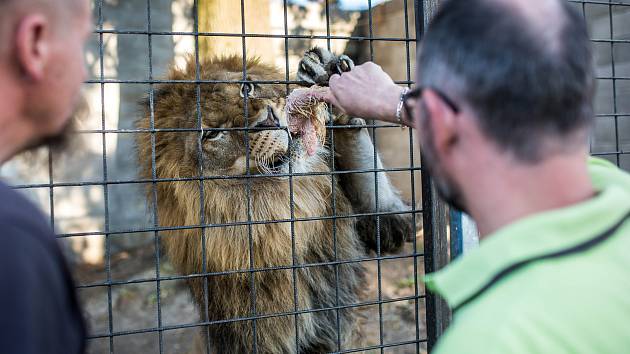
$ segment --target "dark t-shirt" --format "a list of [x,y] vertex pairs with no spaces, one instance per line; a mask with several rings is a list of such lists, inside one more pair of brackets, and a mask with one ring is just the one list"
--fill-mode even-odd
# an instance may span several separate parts
[[83,353],[85,345],[85,328],[71,277],[52,230],[39,210],[23,197],[0,182],[0,352],[8,354],[70,354]]

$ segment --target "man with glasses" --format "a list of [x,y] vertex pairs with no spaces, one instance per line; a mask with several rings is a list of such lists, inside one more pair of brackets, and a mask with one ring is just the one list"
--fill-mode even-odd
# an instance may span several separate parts
[[470,214],[476,220],[482,240],[480,246],[439,272],[425,276],[426,288],[443,296],[454,311],[453,323],[438,343],[435,353],[624,353],[630,348],[630,176],[607,161],[588,157],[588,138],[594,117],[593,102],[595,86],[591,48],[584,19],[567,0],[445,0],[418,48],[416,89],[401,89],[376,65],[369,62],[330,80],[330,89],[324,98],[350,115],[402,123],[416,128],[423,155],[423,164],[430,171],[443,198],[453,206]]

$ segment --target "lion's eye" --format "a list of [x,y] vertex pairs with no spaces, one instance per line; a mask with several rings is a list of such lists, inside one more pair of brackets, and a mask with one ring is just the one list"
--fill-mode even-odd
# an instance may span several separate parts
[[224,131],[220,130],[207,130],[209,131],[204,131],[203,136],[204,139],[207,140],[211,140],[211,141],[220,139],[224,134]]
[[240,96],[243,97],[247,94],[249,96],[253,96],[255,87],[253,83],[243,83],[245,84],[241,84],[240,91]]

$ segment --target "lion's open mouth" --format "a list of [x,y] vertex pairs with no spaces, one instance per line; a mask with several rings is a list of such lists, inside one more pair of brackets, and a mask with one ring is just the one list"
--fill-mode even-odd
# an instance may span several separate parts
[[[303,144],[301,138],[292,137],[288,140],[288,144],[283,146],[282,142],[270,139],[264,140],[258,139],[251,150],[251,158],[258,173],[265,175],[275,175],[288,173],[292,171],[303,169],[302,159],[305,157]],[[260,152],[261,147],[265,148],[264,152]]]
[[268,166],[269,170],[273,173],[277,173],[281,172],[282,168],[287,165],[288,165],[291,159],[291,155],[290,151],[287,151],[286,153],[278,155],[270,162]]

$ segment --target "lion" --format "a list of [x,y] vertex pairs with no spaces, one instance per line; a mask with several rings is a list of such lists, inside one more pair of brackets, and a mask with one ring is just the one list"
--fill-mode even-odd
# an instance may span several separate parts
[[[204,325],[196,351],[222,353],[317,353],[360,347],[362,342],[357,306],[365,286],[364,269],[360,261],[373,251],[381,253],[397,251],[412,234],[411,214],[384,172],[380,158],[376,155],[363,119],[338,114],[330,116],[334,125],[334,146],[321,144],[313,156],[306,154],[300,137],[289,134],[284,107],[288,87],[282,84],[284,73],[260,60],[229,56],[196,62],[191,56],[185,68],[172,67],[167,80],[197,81],[157,85],[152,96],[153,111],[148,103],[136,126],[144,131],[136,137],[140,178],[161,180],[147,187],[148,205],[154,205],[162,243],[168,257],[178,272],[184,274]],[[299,66],[297,77],[302,83],[325,85],[331,73],[351,70],[353,62],[345,56],[336,56],[324,49],[314,48],[306,53]],[[371,172],[350,173],[359,169]]]

